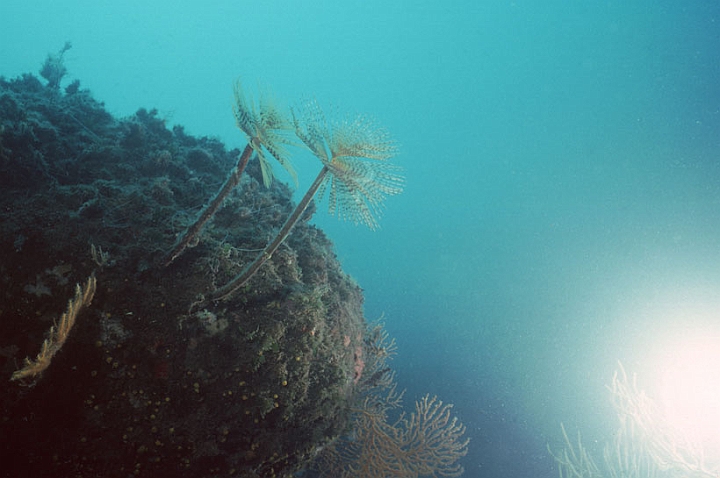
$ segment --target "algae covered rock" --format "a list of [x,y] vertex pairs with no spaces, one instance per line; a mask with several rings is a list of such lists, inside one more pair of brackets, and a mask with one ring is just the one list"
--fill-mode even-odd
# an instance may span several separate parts
[[[288,187],[276,181],[265,189],[257,161],[251,161],[241,182],[192,246],[167,268],[162,262],[165,254],[226,177],[240,152],[227,150],[217,139],[191,137],[180,126],[169,130],[156,111],[140,109],[133,117],[117,120],[75,82],[64,92],[27,75],[14,80],[0,79],[0,301],[0,411],[0,449],[4,457],[0,476],[174,476],[289,476],[305,467],[316,453],[348,428],[349,408],[362,373],[364,324],[361,290],[342,270],[324,233],[304,220],[247,285],[228,301],[209,302],[204,299],[238,273],[274,235],[293,208]],[[76,287],[94,273],[98,286],[91,304],[80,313],[67,341],[41,376],[25,381],[9,381],[26,357],[36,356],[48,331],[63,312]]]

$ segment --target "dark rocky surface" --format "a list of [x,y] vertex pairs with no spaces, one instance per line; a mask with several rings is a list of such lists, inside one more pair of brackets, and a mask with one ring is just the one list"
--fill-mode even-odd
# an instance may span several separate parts
[[[132,118],[115,119],[77,81],[63,90],[46,86],[31,74],[14,80],[0,79],[0,382],[0,452],[3,456],[0,477],[121,477],[290,476],[304,467],[317,451],[348,428],[348,410],[361,370],[364,329],[361,289],[342,271],[324,232],[302,221],[272,258],[233,299],[197,308],[192,305],[236,275],[274,235],[292,209],[289,189],[276,180],[269,190],[263,186],[256,160],[251,161],[242,182],[202,233],[197,244],[165,268],[164,256],[224,180],[239,155],[214,139],[192,137],[177,126],[170,131],[155,111],[140,109]],[[92,305],[81,313],[68,340],[43,375],[30,384],[8,381],[26,357],[35,357],[48,330],[65,309],[76,285],[95,273],[98,286]]]

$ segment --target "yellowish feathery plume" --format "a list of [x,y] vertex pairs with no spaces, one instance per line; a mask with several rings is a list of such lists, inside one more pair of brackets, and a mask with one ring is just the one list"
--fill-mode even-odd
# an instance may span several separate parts
[[91,275],[82,288],[78,283],[76,286],[75,296],[69,300],[66,312],[61,317],[58,323],[50,328],[48,337],[43,343],[40,352],[34,361],[28,358],[24,359],[24,366],[13,373],[10,380],[12,381],[32,379],[37,379],[43,371],[48,368],[54,355],[60,350],[66,341],[70,332],[74,325],[80,311],[85,307],[89,306],[94,296],[96,289],[96,279],[94,275]]

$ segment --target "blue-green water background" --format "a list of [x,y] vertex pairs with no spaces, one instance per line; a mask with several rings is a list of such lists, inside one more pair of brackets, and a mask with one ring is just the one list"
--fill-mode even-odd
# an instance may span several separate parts
[[[396,0],[330,1],[63,1],[3,0],[0,6],[0,74],[9,77],[38,71],[47,53],[59,50],[68,39],[74,46],[66,55],[68,82],[76,78],[117,116],[129,116],[140,107],[155,108],[173,124],[182,124],[190,134],[217,136],[231,148],[245,145],[231,114],[232,83],[240,75],[248,86],[266,85],[289,103],[307,96],[349,112],[370,113],[392,133],[402,147],[396,161],[406,169],[406,192],[388,200],[381,230],[374,232],[319,214],[314,220],[328,232],[346,269],[365,289],[367,317],[383,316],[400,349],[393,363],[408,403],[428,392],[454,404],[472,439],[465,476],[556,476],[545,444],[560,445],[560,421],[571,430],[581,429],[590,447],[612,435],[614,415],[606,389],[619,360],[653,386],[655,359],[676,337],[719,320],[720,295],[720,5],[714,1],[400,1]],[[303,191],[320,168],[311,157],[296,157]]]

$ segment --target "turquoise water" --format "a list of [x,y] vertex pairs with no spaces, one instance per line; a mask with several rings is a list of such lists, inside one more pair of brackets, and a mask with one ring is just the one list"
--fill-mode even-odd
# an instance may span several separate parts
[[[9,77],[38,71],[46,55],[71,40],[73,47],[65,55],[69,81],[78,79],[117,116],[131,115],[140,107],[157,108],[170,124],[182,124],[190,134],[216,136],[233,148],[245,145],[231,112],[233,80],[241,76],[249,86],[266,85],[289,103],[309,97],[344,111],[371,114],[394,135],[401,148],[395,161],[406,169],[405,193],[388,199],[380,230],[373,232],[319,213],[315,220],[335,242],[339,258],[365,290],[367,318],[383,317],[400,350],[393,363],[409,403],[427,392],[453,404],[472,439],[464,476],[556,476],[545,444],[560,446],[560,421],[570,430],[581,429],[588,442],[605,440],[613,432],[614,415],[606,389],[619,360],[652,392],[657,371],[656,358],[678,338],[716,323],[720,277],[720,9],[715,2],[515,2],[286,1],[146,2],[27,2],[5,0],[0,7],[0,74]],[[311,156],[295,159],[303,192],[320,168]]]

